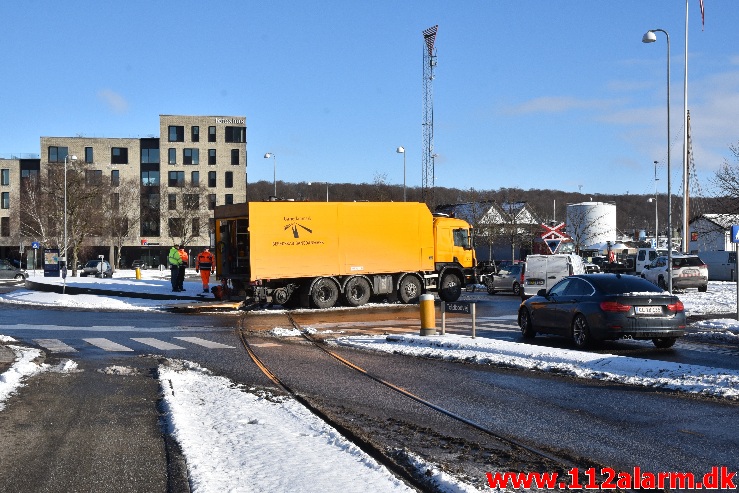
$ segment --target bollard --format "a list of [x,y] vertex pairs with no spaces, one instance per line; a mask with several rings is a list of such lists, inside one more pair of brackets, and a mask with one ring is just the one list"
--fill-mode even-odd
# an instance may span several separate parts
[[139,267],[138,266],[135,270],[135,276],[136,280],[141,280],[141,271]]
[[425,294],[420,296],[420,308],[421,324],[420,335],[423,336],[435,335],[436,333],[435,317],[434,296],[430,294]]

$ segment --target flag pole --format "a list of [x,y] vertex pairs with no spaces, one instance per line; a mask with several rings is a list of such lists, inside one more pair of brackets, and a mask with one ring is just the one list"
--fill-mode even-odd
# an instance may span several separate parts
[[683,193],[683,205],[682,244],[683,252],[690,253],[689,236],[689,211],[688,207],[689,201],[688,146],[688,69],[688,4],[689,0],[686,0],[685,15],[685,39],[684,62],[684,87],[683,110]]

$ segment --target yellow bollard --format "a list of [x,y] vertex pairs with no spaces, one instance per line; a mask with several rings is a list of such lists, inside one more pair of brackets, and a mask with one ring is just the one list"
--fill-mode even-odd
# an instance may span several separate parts
[[430,294],[425,294],[420,296],[420,310],[421,324],[420,335],[423,336],[436,335],[435,315],[434,296]]
[[141,280],[141,271],[139,267],[138,266],[135,270],[135,276],[136,280]]

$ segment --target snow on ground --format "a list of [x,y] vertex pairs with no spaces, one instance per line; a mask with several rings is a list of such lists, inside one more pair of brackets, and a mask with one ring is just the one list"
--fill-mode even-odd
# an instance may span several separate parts
[[[186,457],[194,491],[283,491],[287,490],[333,492],[356,491],[405,491],[405,486],[326,424],[318,420],[293,400],[243,388],[191,362],[171,361],[160,368],[160,382],[168,410],[167,417],[170,430],[180,444]],[[541,371],[558,371],[582,378],[602,379],[632,385],[666,388],[733,399],[739,398],[739,372],[705,367],[546,347],[460,335],[420,336],[410,334],[385,336],[339,336],[335,343],[364,349],[387,351],[485,364],[500,364]],[[739,322],[719,315],[736,312],[736,283],[711,282],[707,293],[687,292],[678,294],[690,315],[718,314],[717,318],[694,323],[686,337],[739,345]],[[140,299],[117,296],[65,295],[19,289],[0,296],[0,303],[40,305],[92,309],[153,310],[184,302]],[[15,362],[0,378],[0,406],[24,381],[40,371],[77,371],[73,361],[66,361],[54,368],[34,362],[40,351],[14,345],[12,338],[0,335],[0,342],[15,353]],[[171,294],[168,271],[141,271],[143,279],[135,280],[134,271],[118,271],[113,279],[67,278],[67,285],[99,287],[103,284],[120,292]],[[437,480],[441,491],[454,492],[478,491],[472,487],[445,474],[435,465],[418,461],[418,467]],[[186,291],[195,295],[202,289],[196,277],[186,281]],[[294,330],[276,329],[271,332],[274,337],[292,337],[300,334]],[[486,299],[487,293],[465,293],[465,299]],[[61,283],[61,279],[47,278],[42,281]]]

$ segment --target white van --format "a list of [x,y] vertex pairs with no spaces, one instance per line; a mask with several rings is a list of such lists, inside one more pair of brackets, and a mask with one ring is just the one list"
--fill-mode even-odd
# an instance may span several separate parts
[[552,255],[528,255],[526,259],[526,266],[523,284],[521,288],[521,296],[523,300],[535,295],[541,289],[549,289],[561,279],[570,275],[581,274],[586,273],[583,259],[579,256],[574,254],[554,254]]
[[698,254],[700,258],[708,267],[708,280],[725,281],[734,281],[737,279],[736,270],[736,252],[732,251],[710,251],[706,252],[701,252]]

